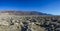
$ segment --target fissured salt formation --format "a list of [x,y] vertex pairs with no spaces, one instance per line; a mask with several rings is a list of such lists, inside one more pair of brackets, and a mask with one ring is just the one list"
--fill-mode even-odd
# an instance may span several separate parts
[[[1,11],[0,14],[0,31],[60,31],[60,16],[48,16],[48,14],[37,12],[33,11],[35,12],[28,12],[16,11]],[[46,15],[46,16],[45,17],[45,15]]]

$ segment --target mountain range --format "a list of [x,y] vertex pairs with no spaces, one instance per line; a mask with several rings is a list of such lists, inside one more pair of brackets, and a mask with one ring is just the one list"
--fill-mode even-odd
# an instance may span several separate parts
[[14,15],[52,15],[50,14],[45,13],[34,11],[0,11],[0,15],[2,13],[7,13],[11,15],[11,14]]

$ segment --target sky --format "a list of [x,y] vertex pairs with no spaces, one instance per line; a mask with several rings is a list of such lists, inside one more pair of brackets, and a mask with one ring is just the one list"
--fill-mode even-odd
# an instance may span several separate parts
[[36,11],[46,13],[56,15],[60,15],[60,0],[0,0],[0,11],[3,10],[12,10],[25,11]]

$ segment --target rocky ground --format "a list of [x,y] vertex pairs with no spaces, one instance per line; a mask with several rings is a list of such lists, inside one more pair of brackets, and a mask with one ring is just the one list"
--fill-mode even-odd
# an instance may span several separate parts
[[36,16],[38,15],[34,16],[33,14],[33,16],[31,15],[32,16],[28,15],[29,16],[25,15],[25,16],[20,15],[22,16],[14,15],[9,15],[4,14],[0,15],[0,31],[60,31],[60,16]]

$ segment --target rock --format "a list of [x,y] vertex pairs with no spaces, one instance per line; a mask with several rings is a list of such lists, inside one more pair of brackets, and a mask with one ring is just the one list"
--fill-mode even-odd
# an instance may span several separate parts
[[[0,15],[0,31],[53,31],[58,30],[58,27],[60,27],[60,23],[56,22],[59,20],[57,19],[52,20],[52,17],[53,16],[34,16],[36,15],[32,16],[33,15],[29,16],[25,15],[24,16],[18,15],[13,15],[3,14],[5,15]],[[56,17],[58,16],[54,17],[53,18],[58,18]],[[59,16],[59,18],[60,18],[60,17]],[[46,19],[45,20],[45,18],[46,18]]]

